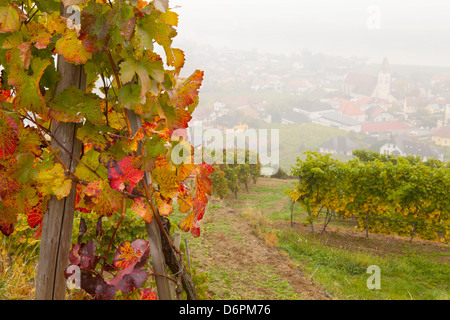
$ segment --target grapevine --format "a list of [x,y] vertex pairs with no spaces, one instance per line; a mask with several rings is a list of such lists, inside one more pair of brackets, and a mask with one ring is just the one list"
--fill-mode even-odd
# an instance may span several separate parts
[[[81,221],[78,240],[70,247],[69,264],[81,269],[81,288],[94,299],[112,299],[118,297],[153,299],[157,296],[150,284],[150,275],[156,276],[149,264],[149,246],[154,242],[141,239],[131,239],[115,244],[115,237],[127,215],[137,215],[145,225],[154,225],[171,245],[170,235],[163,227],[160,218],[172,214],[174,200],[181,204],[186,217],[179,224],[180,228],[196,237],[200,236],[200,221],[203,217],[212,186],[209,175],[214,169],[206,163],[196,164],[192,161],[172,162],[171,151],[180,143],[192,147],[178,133],[186,129],[198,102],[198,96],[204,73],[198,69],[188,78],[179,77],[185,62],[183,50],[171,46],[177,32],[178,14],[169,8],[168,1],[118,0],[114,1],[74,0],[38,0],[32,1],[0,0],[0,62],[2,66],[0,107],[0,230],[5,236],[12,233],[19,216],[26,216],[35,238],[45,237],[49,220],[48,211],[60,201],[74,196],[75,204],[71,209]],[[67,77],[59,71],[63,62],[72,65],[79,71],[82,86],[62,86]],[[66,148],[66,138],[60,135],[70,123],[75,133],[73,139],[80,148]],[[117,223],[110,239],[103,238],[102,219],[114,219]],[[84,215],[97,218],[96,232],[85,242],[87,228]],[[156,54],[156,44],[163,48],[164,56]],[[69,11],[80,18],[78,24],[68,15]],[[173,246],[180,259],[182,253]]]
[[329,154],[322,155],[316,152],[308,152],[305,160],[298,159],[292,170],[292,175],[298,177],[299,181],[293,190],[286,190],[293,201],[299,202],[313,217],[317,217],[323,207],[332,212],[339,218],[356,220],[359,227],[365,229],[368,237],[369,230],[373,232],[392,233],[403,235],[410,235],[411,242],[415,234],[425,239],[436,240],[447,242],[450,237],[450,201],[448,195],[448,191],[450,187],[450,172],[448,164],[436,160],[423,162],[418,157],[400,157],[381,155],[377,153],[360,150],[355,152],[356,158],[347,162],[334,160]]

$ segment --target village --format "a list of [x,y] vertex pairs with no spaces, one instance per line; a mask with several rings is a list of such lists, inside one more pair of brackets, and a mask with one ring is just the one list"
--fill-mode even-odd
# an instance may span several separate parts
[[[249,128],[261,128],[275,125],[288,126],[311,123],[334,128],[364,136],[364,147],[385,154],[421,156],[424,161],[431,158],[450,161],[450,68],[391,65],[387,56],[377,63],[369,63],[363,58],[347,58],[310,53],[307,49],[298,55],[282,56],[249,52],[204,48],[198,56],[194,56],[194,61],[205,69],[206,77],[201,93],[203,103],[197,108],[190,123],[191,128],[200,125],[205,129],[214,128],[226,131],[244,132]],[[361,149],[361,144],[351,139],[351,135],[345,134],[333,138],[317,147],[317,151],[351,157],[353,149]]]

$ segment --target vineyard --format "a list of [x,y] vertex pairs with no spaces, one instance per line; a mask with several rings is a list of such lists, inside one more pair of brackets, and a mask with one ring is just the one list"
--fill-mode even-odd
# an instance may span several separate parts
[[356,158],[347,162],[333,160],[330,155],[323,155],[313,152],[308,152],[306,160],[298,160],[292,171],[292,175],[299,178],[297,185],[288,192],[294,202],[299,203],[308,213],[311,225],[314,231],[314,223],[321,213],[325,213],[323,232],[332,218],[353,220],[359,229],[366,230],[366,236],[369,232],[375,232],[408,236],[412,240],[415,235],[425,239],[448,242],[450,238],[450,199],[448,192],[450,185],[450,170],[448,164],[435,160],[423,162],[418,157],[396,157],[363,150],[359,150],[354,153]]

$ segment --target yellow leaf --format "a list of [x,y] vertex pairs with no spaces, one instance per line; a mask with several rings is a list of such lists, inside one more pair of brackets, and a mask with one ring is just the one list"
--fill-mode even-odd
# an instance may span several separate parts
[[82,44],[82,41],[77,38],[76,30],[67,29],[62,37],[57,41],[55,46],[57,53],[62,54],[65,59],[70,62],[77,64],[85,64],[88,60],[92,58],[92,53],[88,52]]

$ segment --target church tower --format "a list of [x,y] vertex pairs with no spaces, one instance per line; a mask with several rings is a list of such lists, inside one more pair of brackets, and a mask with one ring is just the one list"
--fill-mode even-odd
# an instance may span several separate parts
[[390,66],[386,57],[384,59],[381,65],[378,73],[377,84],[373,94],[372,97],[376,98],[390,101],[392,97],[391,97],[390,93],[391,89],[391,77]]

